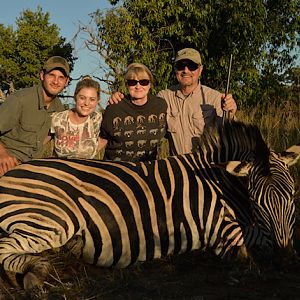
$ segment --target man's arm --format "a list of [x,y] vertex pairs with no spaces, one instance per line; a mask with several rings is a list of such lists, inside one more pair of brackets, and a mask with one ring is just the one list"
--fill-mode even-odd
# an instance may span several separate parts
[[107,104],[109,105],[110,104],[116,104],[121,101],[124,97],[124,94],[120,92],[116,91],[118,92],[114,92],[109,99]]
[[[21,110],[20,107],[20,102],[16,91],[14,94],[9,96],[0,107],[0,136],[7,131],[11,130],[19,122]],[[15,156],[8,152],[4,145],[0,141],[0,177],[4,175],[5,173],[19,164],[19,162]]]
[[2,176],[8,171],[12,169],[19,164],[19,163],[16,157],[8,153],[4,145],[0,143],[0,177]]

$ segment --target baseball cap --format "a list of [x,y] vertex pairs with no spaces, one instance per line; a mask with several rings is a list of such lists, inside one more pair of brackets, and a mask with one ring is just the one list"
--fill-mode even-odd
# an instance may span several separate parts
[[43,67],[43,68],[47,73],[54,69],[61,69],[64,71],[65,75],[69,76],[70,70],[69,64],[68,63],[66,59],[60,56],[52,56],[46,61]]
[[183,49],[178,51],[175,59],[175,63],[180,60],[186,59],[190,60],[199,65],[203,64],[202,63],[200,53],[196,50],[192,48],[185,48]]

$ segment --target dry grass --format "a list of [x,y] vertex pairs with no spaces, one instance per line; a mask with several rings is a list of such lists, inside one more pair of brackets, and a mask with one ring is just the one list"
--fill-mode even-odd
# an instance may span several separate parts
[[[238,119],[243,122],[257,125],[260,130],[265,141],[270,148],[280,153],[289,147],[300,142],[300,113],[297,106],[292,103],[284,103],[281,107],[276,107],[271,105],[266,108],[258,107],[248,111],[239,111],[237,115]],[[300,177],[300,162],[298,162],[296,166],[292,167],[292,172],[296,177]]]
[[285,103],[280,107],[275,107],[271,105],[266,109],[260,107],[247,111],[239,111],[237,115],[238,119],[246,123],[256,124],[260,129],[266,143],[273,149],[280,152],[284,150],[288,147],[296,143],[300,143],[300,113],[295,105],[289,103]]

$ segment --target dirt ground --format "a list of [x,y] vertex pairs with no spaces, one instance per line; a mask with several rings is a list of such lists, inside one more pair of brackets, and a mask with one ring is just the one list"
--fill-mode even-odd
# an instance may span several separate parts
[[[42,288],[27,293],[21,289],[12,287],[0,279],[0,300],[13,299],[19,300],[36,299],[47,299],[56,300],[60,299],[77,300],[90,300],[94,299],[113,300],[133,299],[139,300],[162,299],[211,300],[225,299],[230,300],[277,300],[281,299],[288,300],[300,299],[300,255],[299,260],[287,263],[283,268],[268,267],[264,268],[249,264],[243,264],[236,262],[230,262],[219,259],[209,253],[203,253],[195,252],[137,265],[129,268],[120,270],[114,269],[106,269],[89,266],[64,253],[56,254],[50,253],[49,257],[54,267],[48,280]],[[300,253],[300,214],[297,210],[296,238],[295,243],[296,250]],[[300,203],[299,188],[295,199]]]

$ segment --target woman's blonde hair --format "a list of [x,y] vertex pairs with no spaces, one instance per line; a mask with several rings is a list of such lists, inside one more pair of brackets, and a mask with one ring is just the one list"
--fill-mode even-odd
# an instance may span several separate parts
[[100,99],[100,94],[101,92],[100,85],[97,81],[93,80],[90,76],[86,75],[87,76],[82,77],[82,79],[77,83],[74,94],[74,98],[76,98],[77,94],[79,93],[81,89],[86,88],[92,88],[96,89],[97,93],[97,97],[99,101]]
[[139,77],[140,74],[146,72],[149,77],[150,82],[153,83],[154,78],[151,72],[144,64],[140,63],[130,63],[132,64],[128,65],[127,70],[124,77],[125,81],[129,79],[134,79],[134,77]]

